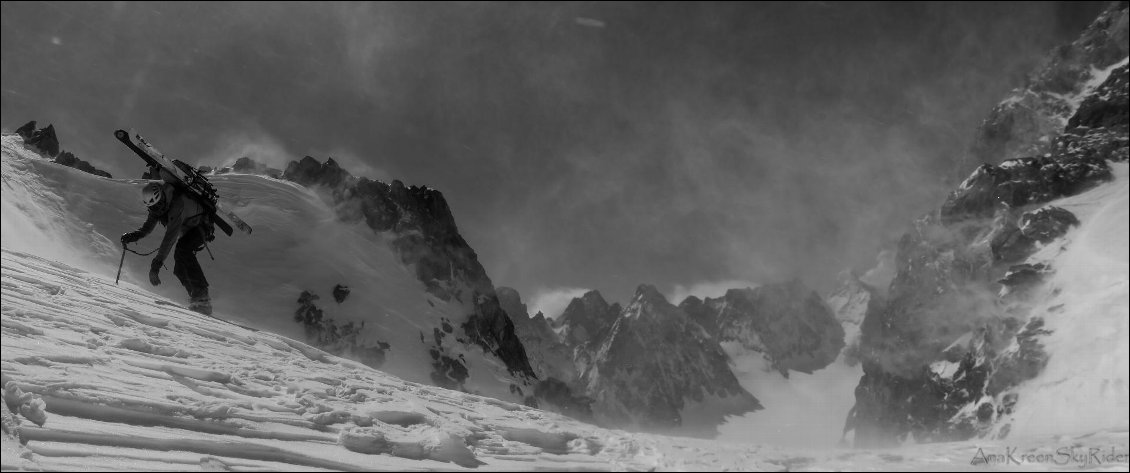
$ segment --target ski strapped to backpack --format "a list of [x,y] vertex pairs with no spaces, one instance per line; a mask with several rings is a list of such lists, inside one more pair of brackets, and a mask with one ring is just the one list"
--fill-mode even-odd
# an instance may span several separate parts
[[144,160],[151,171],[155,171],[163,181],[176,185],[206,208],[215,224],[230,237],[233,233],[232,225],[244,232],[250,234],[252,229],[249,225],[223,205],[214,186],[203,175],[186,163],[168,158],[158,151],[139,134],[117,129],[114,133],[115,137]]

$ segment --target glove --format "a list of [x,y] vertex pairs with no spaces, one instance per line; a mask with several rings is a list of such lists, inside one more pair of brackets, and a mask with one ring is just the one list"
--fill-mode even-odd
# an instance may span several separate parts
[[127,244],[135,242],[141,239],[143,235],[136,231],[131,232],[127,232],[121,236],[121,241],[123,246]]
[[156,286],[160,285],[159,272],[163,264],[160,260],[154,259],[151,265],[151,269],[149,273],[149,279],[152,285]]

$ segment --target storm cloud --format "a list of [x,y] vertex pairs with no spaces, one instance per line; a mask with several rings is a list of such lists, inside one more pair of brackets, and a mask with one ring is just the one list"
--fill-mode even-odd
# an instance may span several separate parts
[[110,137],[116,127],[137,127],[168,153],[199,164],[225,164],[245,154],[275,165],[307,155],[338,159],[355,174],[432,186],[445,194],[464,235],[497,285],[513,286],[525,295],[562,288],[599,288],[609,300],[624,301],[638,283],[652,283],[665,290],[730,280],[770,282],[796,277],[825,288],[841,269],[873,266],[877,252],[894,241],[912,218],[936,206],[962,174],[973,167],[964,152],[980,120],[1053,46],[1075,38],[1102,7],[1101,3],[610,3],[153,3],[5,2],[2,6],[2,124],[9,131],[31,119],[55,124],[65,148],[119,176],[137,177],[141,166]]

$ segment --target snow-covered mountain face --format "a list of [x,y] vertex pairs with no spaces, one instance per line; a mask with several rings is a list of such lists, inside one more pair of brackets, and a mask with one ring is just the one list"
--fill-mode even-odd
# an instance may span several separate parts
[[616,425],[624,425],[651,430],[678,427],[686,434],[700,429],[711,434],[726,415],[736,415],[761,408],[760,403],[740,385],[729,368],[726,354],[706,330],[683,311],[668,302],[652,285],[642,285],[609,330],[607,337],[596,352],[590,370],[584,374],[589,395],[595,399],[593,410],[597,418]]
[[809,373],[825,367],[835,360],[844,346],[844,330],[817,293],[795,280],[787,283],[762,285],[756,288],[731,289],[721,298],[708,298],[704,301],[691,297],[680,304],[680,308],[697,320],[722,342],[736,341],[745,349],[762,353],[774,369],[787,377],[789,371]]
[[[856,446],[885,445],[907,440],[944,440],[988,436],[1012,438],[1050,432],[1127,428],[1127,284],[1127,147],[1130,122],[1127,117],[1126,2],[1112,5],[1073,46],[1059,50],[1019,101],[1012,97],[996,108],[982,129],[980,147],[988,161],[1035,152],[1043,154],[981,165],[948,197],[939,210],[918,220],[898,244],[897,273],[882,300],[870,294],[862,325],[859,352],[865,374],[856,389],[856,403],[844,429],[853,431]],[[858,306],[862,296],[841,296],[843,307]],[[1039,124],[1026,128],[1019,126],[1025,119]]]
[[[533,375],[524,349],[515,334],[513,324],[501,308],[492,283],[474,252],[458,232],[454,218],[442,194],[437,190],[416,186],[406,187],[399,181],[394,180],[391,185],[365,178],[356,179],[330,159],[322,164],[308,156],[299,161],[290,163],[283,174],[283,178],[308,186],[321,186],[329,190],[337,217],[347,223],[363,222],[376,233],[392,235],[391,245],[403,264],[413,267],[417,277],[427,288],[428,292],[448,302],[455,301],[469,306],[469,311],[460,327],[467,338],[503,361],[511,375],[526,378]],[[440,342],[443,337],[438,327],[432,327],[443,365],[458,367],[460,362],[448,357],[444,359]],[[452,333],[445,327],[442,332]]]
[[[349,357],[407,379],[523,402],[534,382],[526,356],[476,257],[459,235],[443,197],[435,190],[352,178],[333,163],[319,164],[310,159],[292,165],[284,179],[231,172],[211,177],[223,198],[254,227],[253,235],[218,236],[207,251],[198,254],[211,285],[217,315],[307,342],[334,354]],[[16,134],[3,136],[3,246],[113,277],[123,253],[117,236],[137,228],[146,216],[137,196],[144,181],[102,178],[53,164]],[[148,258],[127,254],[122,274],[123,283],[141,282],[147,286]],[[173,300],[186,300],[184,291],[170,272],[162,272],[163,284],[154,291]],[[143,253],[157,245],[161,230],[131,247]],[[353,288],[347,296],[340,287]]]
[[[999,441],[909,446],[899,450],[824,450],[800,447],[786,449],[749,441],[738,443],[607,430],[519,404],[410,382],[277,334],[248,329],[157,302],[147,286],[113,282],[113,275],[102,275],[4,247],[2,253],[3,313],[3,361],[0,448],[4,470],[53,471],[94,470],[131,471],[205,470],[218,471],[776,471],[801,467],[835,470],[983,470],[985,465],[969,465],[976,452],[1003,453],[1011,444]],[[1104,445],[1126,450],[1126,433],[1047,437],[1025,445],[1041,453],[1053,453],[1064,445]],[[1103,468],[1126,470],[1123,460],[1104,459]],[[1075,458],[1061,469],[1085,467],[1084,458]]]
[[[729,418],[760,410],[761,404],[749,389],[765,385],[770,396],[782,392],[790,372],[810,373],[830,365],[838,356],[844,344],[844,331],[817,294],[795,281],[749,289],[730,290],[725,296],[704,301],[692,295],[675,307],[651,286],[641,285],[629,305],[610,304],[595,290],[574,299],[549,328],[540,313],[531,319],[515,290],[500,287],[499,295],[533,361],[537,374],[544,380],[563,380],[558,386],[572,410],[549,407],[558,412],[587,412],[593,421],[605,426],[713,437]],[[758,424],[756,419],[744,419],[741,425],[728,426],[732,430]]]
[[560,328],[562,337],[565,343],[572,346],[584,346],[590,344],[599,344],[606,339],[608,332],[623,310],[619,304],[609,304],[598,291],[589,291],[579,298],[574,298],[569,304],[561,315],[555,319],[556,326]]
[[825,300],[835,317],[840,323],[844,331],[844,347],[843,352],[845,362],[852,365],[858,363],[859,340],[861,333],[861,324],[869,312],[882,306],[882,296],[877,289],[865,283],[856,275],[850,271],[844,271],[838,277],[839,283],[837,287]]
[[497,292],[502,308],[514,322],[515,332],[529,355],[530,363],[538,379],[533,388],[533,399],[530,403],[540,408],[568,415],[574,418],[590,422],[594,420],[591,407],[592,399],[583,394],[585,389],[581,381],[581,373],[574,363],[574,352],[572,348],[561,342],[548,319],[540,312],[529,318],[527,307],[516,290],[506,287],[498,287]]
[[979,162],[998,163],[1005,159],[1029,156],[1039,156],[1052,151],[1055,136],[1062,132],[1083,101],[1102,83],[1113,68],[1124,63],[1130,44],[1128,36],[1128,17],[1125,2],[1112,2],[1111,6],[1073,43],[1057,48],[1037,71],[1030,75],[1025,86],[1012,91],[1009,97],[995,107],[979,128],[971,150],[974,158]]

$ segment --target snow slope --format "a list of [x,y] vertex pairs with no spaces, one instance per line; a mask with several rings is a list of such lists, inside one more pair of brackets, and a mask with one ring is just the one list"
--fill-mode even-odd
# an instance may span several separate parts
[[854,389],[863,373],[861,365],[848,366],[842,355],[830,365],[812,373],[790,372],[788,378],[783,377],[760,353],[750,351],[733,342],[725,342],[721,345],[732,360],[731,369],[743,387],[761,401],[765,409],[738,416],[732,416],[719,426],[718,441],[739,443],[755,443],[787,447],[830,448],[839,444],[845,420],[855,401]]
[[[891,450],[823,450],[728,443],[600,429],[565,417],[494,399],[409,382],[275,334],[253,330],[156,302],[154,293],[129,284],[114,285],[111,278],[36,256],[3,248],[1,258],[3,369],[6,402],[15,400],[21,392],[44,401],[47,418],[41,427],[23,419],[17,429],[24,446],[4,435],[0,468],[11,469],[164,471],[198,469],[215,471],[438,470],[722,471],[903,470],[1016,470],[1012,464],[971,465],[979,453],[999,456],[1017,445],[995,442],[920,445]],[[1019,453],[1054,454],[1058,448],[1090,446],[1126,452],[1126,431],[1071,437],[1039,438],[1019,446]],[[1026,469],[1078,470],[1081,461],[1025,464]],[[1125,471],[1126,460],[1099,465],[1095,470]]]
[[[214,261],[204,251],[197,255],[211,286],[215,315],[300,340],[305,340],[304,328],[293,320],[299,296],[306,289],[321,296],[316,303],[330,319],[367,323],[358,341],[369,346],[382,341],[391,344],[381,369],[413,381],[430,384],[432,331],[446,320],[457,326],[469,311],[461,302],[446,302],[428,294],[410,269],[404,266],[384,241],[363,224],[345,224],[335,219],[333,210],[313,191],[291,182],[255,175],[225,174],[211,178],[225,201],[254,228],[253,234],[218,235],[210,247]],[[51,163],[25,147],[18,135],[3,136],[3,247],[33,254],[113,278],[121,257],[120,235],[141,226],[146,211],[137,198],[143,180],[105,179]],[[453,359],[463,354],[470,372],[468,390],[501,398],[509,397],[511,380],[501,362],[476,347],[447,342],[446,349]],[[122,274],[122,284],[150,287],[147,276],[150,258],[128,254]],[[187,302],[187,295],[172,273],[171,255],[161,276],[163,284],[151,290],[172,301]],[[157,247],[164,229],[159,225],[155,232],[132,247],[144,253]],[[329,294],[337,283],[356,288],[345,302],[337,305]]]
[[1130,430],[1130,268],[1130,164],[1112,163],[1115,180],[1087,192],[1049,203],[1073,212],[1082,224],[1067,233],[1061,243],[1049,245],[1030,258],[1030,262],[1041,262],[1051,266],[1055,272],[1048,282],[1050,296],[1036,308],[1035,314],[1044,314],[1045,328],[1052,333],[1041,339],[1051,357],[1045,370],[1036,378],[1020,386],[1018,407],[1012,427],[1013,435],[1077,434],[1099,429]]
[[[1118,181],[1056,204],[1076,212],[1082,222],[1062,252],[1049,246],[1043,254],[1054,262],[1065,308],[1047,344],[1053,360],[1045,374],[1028,385],[1012,432],[1026,431],[1024,438],[921,445],[879,451],[824,448],[842,417],[820,426],[804,424],[817,409],[782,410],[773,420],[777,430],[754,430],[736,419],[724,428],[726,442],[642,434],[596,428],[562,416],[487,397],[427,386],[427,349],[410,334],[462,313],[462,307],[427,297],[421,285],[370,230],[337,223],[317,195],[292,183],[247,175],[217,176],[218,188],[256,229],[253,237],[220,237],[212,249],[218,259],[202,261],[215,289],[216,319],[176,308],[184,292],[167,271],[164,285],[154,288],[144,281],[148,259],[130,255],[120,285],[112,283],[120,253],[117,236],[139,225],[144,215],[134,196],[140,181],[102,179],[45,161],[23,147],[17,137],[3,136],[2,247],[2,382],[26,446],[9,439],[10,418],[5,410],[2,469],[121,470],[465,470],[824,470],[828,469],[933,470],[1016,469],[1011,463],[970,464],[978,454],[997,455],[1010,451],[1054,455],[1064,448],[1098,448],[1126,454],[1129,442],[1126,425],[1126,165],[1117,165]],[[298,292],[315,289],[328,316],[366,320],[374,329],[370,336],[393,344],[382,371],[334,356],[301,342],[303,330],[291,321]],[[477,352],[467,356],[482,393],[498,397],[509,381],[499,365]],[[1029,469],[1127,470],[1127,459],[1084,466],[1085,456],[1023,465]],[[1065,411],[1081,419],[1047,419],[1039,409],[1059,405],[1077,391],[1096,404],[1079,401]],[[339,282],[355,288],[349,300],[339,306],[328,300],[329,288]],[[826,386],[815,378],[789,382],[810,397]],[[1080,358],[1055,365],[1058,353],[1075,353],[1099,364],[1080,366]],[[1111,332],[1073,333],[1092,323],[1112,328]],[[782,401],[790,400],[787,388],[768,386]],[[787,438],[786,447],[764,445],[775,436]],[[46,422],[40,427],[30,422],[45,412]],[[1120,404],[1122,411],[1096,408]],[[827,412],[843,410],[832,402]]]

